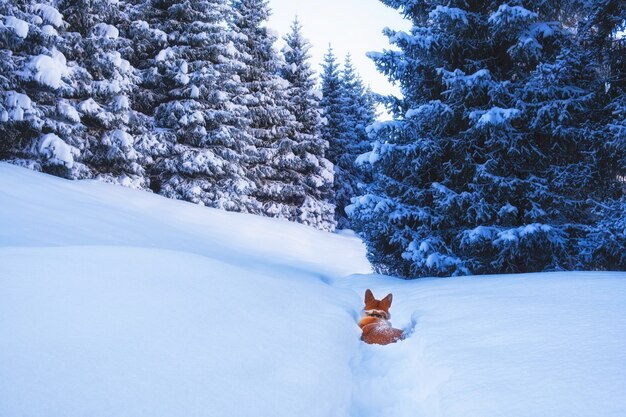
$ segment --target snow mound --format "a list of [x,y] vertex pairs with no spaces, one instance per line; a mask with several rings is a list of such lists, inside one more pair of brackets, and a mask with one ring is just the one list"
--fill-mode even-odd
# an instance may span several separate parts
[[62,165],[68,168],[72,168],[74,164],[74,154],[76,153],[76,149],[67,144],[63,140],[53,133],[49,133],[42,136],[38,141],[36,147],[37,153],[46,159],[50,163],[56,165]]
[[[10,201],[12,204],[0,204],[0,246],[47,246],[114,245],[157,248],[195,253],[239,265],[245,264],[261,268],[277,265],[334,276],[371,272],[371,267],[365,258],[365,246],[353,237],[323,232],[284,220],[264,218],[258,216],[225,212],[146,193],[91,181],[71,181],[33,172],[0,162],[0,201]],[[27,232],[22,228],[28,224]]]
[[27,76],[40,84],[47,86],[54,89],[61,87],[63,78],[70,74],[70,70],[66,65],[66,60],[64,55],[60,51],[53,50],[51,56],[41,54],[32,58],[27,65],[26,72]]
[[5,16],[4,26],[11,28],[18,37],[25,38],[27,37],[29,31],[29,27],[27,22],[12,16]]

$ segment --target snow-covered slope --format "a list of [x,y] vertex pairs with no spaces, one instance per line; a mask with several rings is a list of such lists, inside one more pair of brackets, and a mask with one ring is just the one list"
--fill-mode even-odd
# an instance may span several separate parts
[[299,270],[336,275],[370,271],[362,245],[353,239],[337,234],[329,234],[286,221],[241,214],[234,214],[189,203],[169,200],[149,193],[134,191],[94,181],[72,182],[18,168],[4,163],[0,163],[0,223],[0,246],[43,246],[96,245],[129,246],[169,249],[193,253],[239,265],[266,267],[270,265],[289,266]]
[[626,273],[572,273],[526,274],[517,275],[407,281],[385,277],[354,277],[341,281],[341,287],[364,291],[367,286],[377,294],[393,293],[392,321],[400,326],[415,321],[415,332],[403,343],[385,347],[363,346],[355,367],[353,416],[368,416],[527,417],[566,416],[571,417],[626,416],[626,283]]
[[[370,271],[361,242],[350,236],[323,233],[287,222],[213,210],[144,193],[93,182],[70,182],[0,163],[0,417],[261,416],[449,416],[506,417],[561,416],[626,416],[626,273],[562,273],[407,281],[364,274]],[[360,344],[356,321],[367,286],[379,297],[393,291],[392,323],[413,333],[405,341],[384,347]]]

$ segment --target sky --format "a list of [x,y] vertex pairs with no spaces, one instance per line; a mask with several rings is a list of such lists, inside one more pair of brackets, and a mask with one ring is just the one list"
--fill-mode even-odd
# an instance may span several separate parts
[[313,47],[311,51],[313,67],[320,73],[321,69],[320,65],[330,42],[333,47],[335,55],[342,61],[347,53],[351,53],[354,65],[364,80],[376,93],[397,93],[398,89],[392,86],[383,75],[377,71],[373,62],[364,55],[369,51],[381,51],[391,47],[382,32],[384,26],[396,29],[407,29],[411,26],[397,11],[386,6],[378,0],[269,0],[273,13],[268,26],[277,31],[281,39],[288,31],[296,14],[303,26],[303,34],[311,43]]

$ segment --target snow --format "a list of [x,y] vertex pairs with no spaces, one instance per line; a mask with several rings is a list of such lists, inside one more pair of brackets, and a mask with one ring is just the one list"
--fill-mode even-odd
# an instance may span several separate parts
[[355,163],[358,166],[363,166],[367,164],[374,164],[376,161],[380,159],[380,155],[374,151],[370,151],[365,153],[361,154],[356,158]]
[[474,121],[477,128],[488,126],[495,126],[502,125],[506,123],[510,123],[511,120],[520,116],[521,112],[516,109],[505,109],[497,107],[494,107],[486,111],[474,111],[470,113],[470,118]]
[[60,87],[62,83],[62,78],[66,76],[70,73],[70,69],[66,65],[66,60],[63,54],[56,50],[52,50],[52,56],[42,54],[31,58],[27,66],[27,72],[33,80],[43,85],[56,89]]
[[127,72],[131,70],[131,66],[129,61],[122,59],[120,52],[114,51],[105,54],[105,59],[120,69],[124,72]]
[[395,327],[413,329],[414,333],[404,342],[387,346],[362,346],[352,365],[357,371],[353,385],[354,416],[444,416],[448,417],[555,416],[623,416],[626,411],[626,400],[622,394],[626,386],[626,320],[624,302],[626,295],[626,273],[564,273],[534,274],[407,281],[376,276],[368,277],[356,276],[341,280],[341,287],[353,289],[361,294],[370,287],[376,296],[394,293],[391,320]]
[[90,115],[94,115],[100,113],[102,110],[101,106],[96,103],[92,98],[88,98],[90,99],[85,100],[79,104],[79,110],[83,113]]
[[27,37],[29,31],[29,27],[27,22],[12,16],[5,16],[4,26],[11,28],[18,37],[25,38]]
[[159,61],[164,61],[173,60],[175,57],[175,52],[173,48],[167,47],[159,52],[154,60]]
[[60,101],[57,104],[57,110],[59,114],[66,118],[70,121],[74,123],[80,123],[80,116],[75,108],[70,104],[66,102]]
[[24,109],[32,109],[32,102],[30,98],[25,94],[19,93],[15,91],[6,91],[5,104],[9,107],[18,107]]
[[[269,263],[283,265],[292,270],[301,270],[332,276],[340,276],[356,272],[365,273],[371,269],[364,257],[365,250],[360,242],[337,235],[332,235],[286,221],[198,207],[194,204],[172,200],[148,193],[139,192],[92,181],[71,182],[42,174],[38,174],[0,162],[0,201],[12,201],[11,205],[2,204],[0,210],[0,244],[15,246],[82,246],[87,245],[148,247],[192,253],[241,265],[243,258],[251,266],[261,268]],[[14,210],[22,206],[29,207],[26,211]],[[25,224],[30,232],[21,233]]]
[[105,136],[104,144],[110,146],[112,145],[124,148],[129,148],[134,144],[134,140],[133,136],[128,133],[118,129],[112,131]]
[[[458,69],[452,71],[448,71],[443,68],[439,68],[437,73],[441,74],[444,82],[448,87],[457,86],[462,86],[466,88],[482,87],[489,86],[492,81],[492,77],[490,71],[486,69],[479,70],[471,74],[467,75],[462,71]],[[436,102],[432,102],[431,104],[436,104]]]
[[484,226],[479,226],[469,230],[464,231],[463,236],[463,243],[473,243],[480,240],[492,240],[497,233],[498,229],[494,227]]
[[110,104],[111,108],[117,111],[127,110],[130,109],[130,102],[128,97],[124,95],[119,95],[115,97],[114,97]]
[[508,214],[516,214],[519,212],[518,211],[517,207],[514,206],[507,202],[503,207],[499,210],[498,215],[501,216]]
[[[23,121],[24,119],[24,111],[21,107],[17,107],[12,109],[11,110],[8,114],[7,112],[6,120],[19,121]],[[3,115],[3,119],[5,119],[4,113]]]
[[504,25],[513,23],[519,21],[529,21],[537,18],[538,14],[534,12],[528,10],[521,6],[510,6],[506,4],[501,4],[497,11],[491,15],[489,19],[489,23],[496,25]]
[[[93,181],[71,182],[0,162],[0,416],[127,417],[223,416],[494,417],[574,416],[623,417],[626,410],[626,273],[570,272],[405,281],[371,274],[362,244],[352,233],[330,234],[287,221],[226,212]],[[386,346],[361,344],[358,322],[365,288],[371,288],[378,298],[393,292],[391,323],[409,336],[404,341]],[[533,224],[516,231],[517,235],[540,232],[544,225]]]
[[439,114],[444,114],[447,116],[453,115],[453,111],[451,107],[443,103],[439,100],[433,100],[416,108],[410,109],[406,111],[405,115],[405,119],[417,118],[418,119],[427,117],[434,113]]
[[438,20],[445,16],[451,20],[457,22],[461,22],[467,26],[468,22],[467,12],[461,9],[457,8],[438,5],[434,10],[429,13],[429,18],[434,21]]
[[192,98],[199,98],[200,96],[200,92],[199,88],[195,85],[191,85],[189,93],[189,97]]
[[61,13],[55,8],[49,5],[39,3],[33,6],[33,11],[39,14],[43,19],[45,21],[57,28],[62,26],[63,22]]
[[239,53],[238,49],[236,47],[232,41],[225,44],[225,52],[229,55],[227,56],[233,57],[237,56]]
[[4,102],[9,111],[4,110],[0,115],[0,121],[5,122],[9,120],[16,121],[23,121],[25,113],[33,110],[33,104],[30,98],[25,94],[19,93],[15,91],[7,91],[5,94],[5,98]]
[[45,25],[41,27],[41,32],[46,35],[51,36],[57,36],[58,34],[58,32],[53,26],[49,25]]
[[119,30],[115,26],[104,23],[98,23],[93,29],[93,35],[98,38],[117,39],[119,36]]
[[54,133],[42,135],[37,142],[36,147],[37,153],[45,158],[50,164],[61,165],[71,169],[74,164],[74,158],[73,158],[75,151],[71,146],[66,143]]

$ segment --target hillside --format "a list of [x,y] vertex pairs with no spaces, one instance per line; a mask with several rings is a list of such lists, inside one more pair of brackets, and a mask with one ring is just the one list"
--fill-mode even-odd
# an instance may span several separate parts
[[[219,211],[92,181],[71,182],[0,163],[0,417],[62,416],[67,417],[344,416],[511,417],[556,416],[623,417],[626,410],[626,273],[573,272],[408,281],[372,275],[362,244],[355,236],[325,233],[285,221]],[[361,344],[357,324],[365,287],[380,296],[393,291],[392,322],[410,333],[406,341],[384,347]]]

